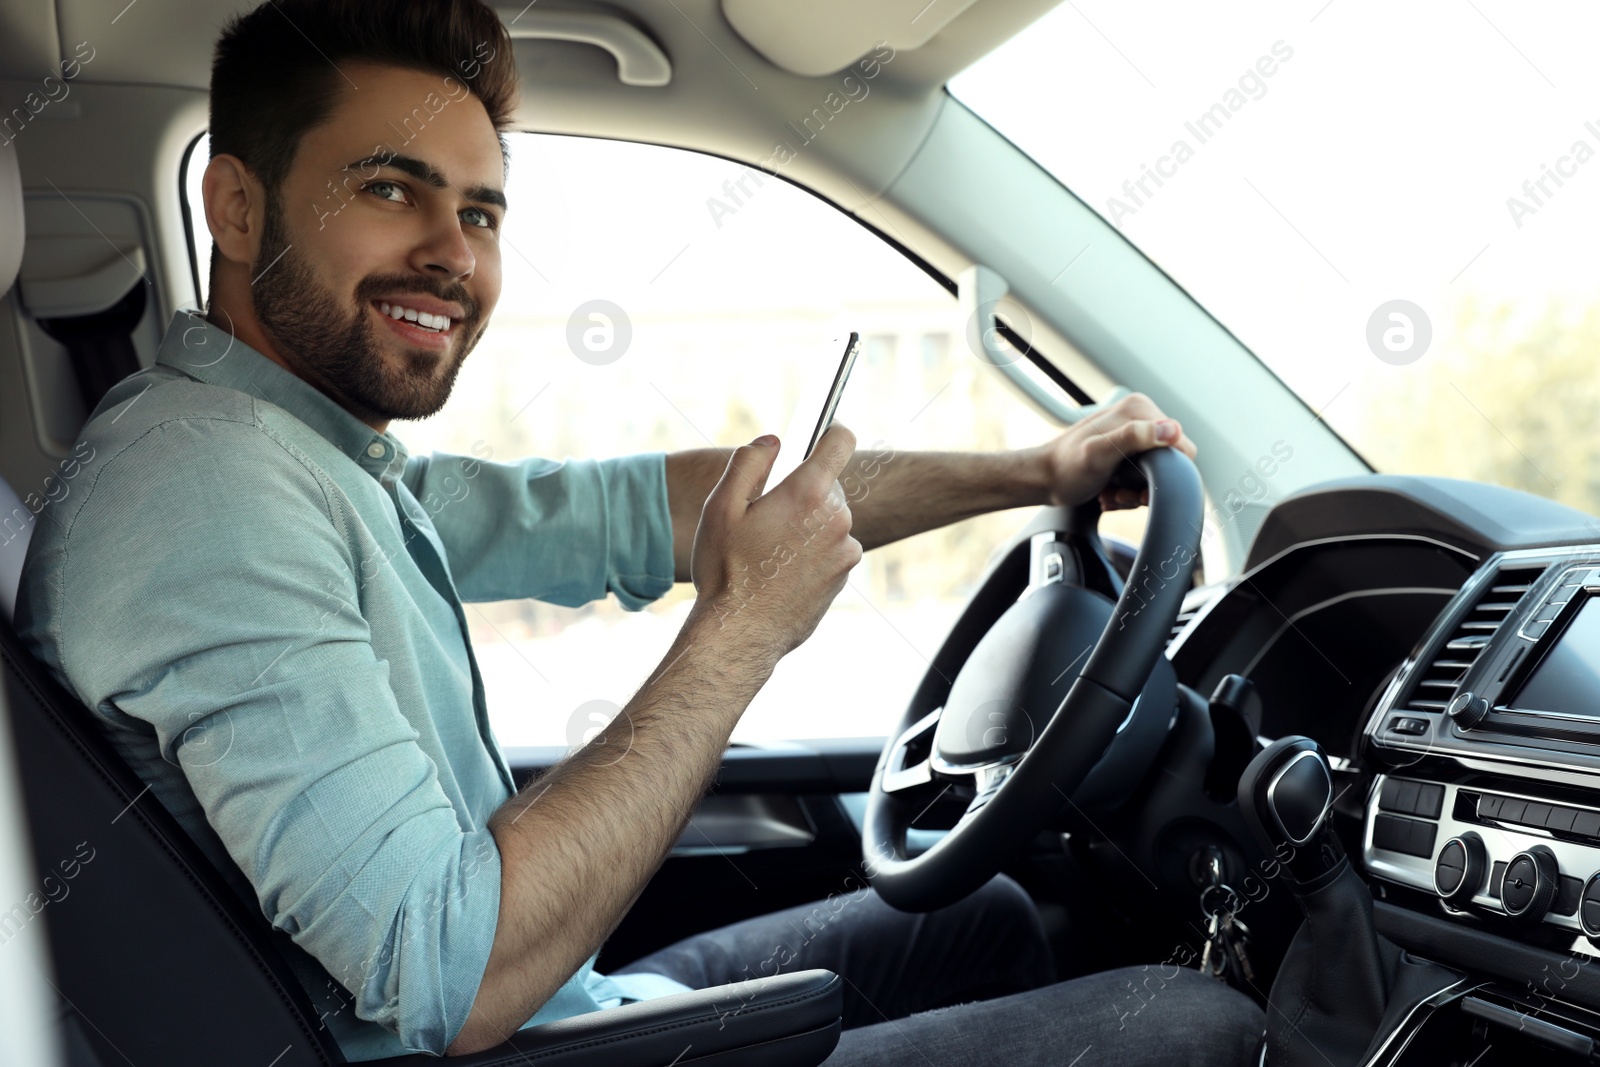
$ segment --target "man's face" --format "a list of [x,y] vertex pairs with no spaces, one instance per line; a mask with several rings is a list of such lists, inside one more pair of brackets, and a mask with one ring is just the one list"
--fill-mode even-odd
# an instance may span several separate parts
[[262,327],[294,369],[357,415],[369,421],[427,417],[443,407],[462,363],[483,334],[502,286],[498,230],[503,220],[503,159],[496,133],[482,105],[458,79],[364,62],[340,64],[348,80],[329,121],[304,135],[277,196],[268,198],[259,255],[251,268],[253,305]]

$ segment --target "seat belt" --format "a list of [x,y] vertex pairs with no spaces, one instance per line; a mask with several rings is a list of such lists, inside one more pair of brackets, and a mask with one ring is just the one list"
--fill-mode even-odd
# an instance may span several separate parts
[[131,334],[143,317],[147,305],[146,283],[142,278],[123,297],[104,311],[81,316],[39,319],[39,325],[50,338],[66,347],[85,411],[93,411],[108,390],[121,379],[141,369]]

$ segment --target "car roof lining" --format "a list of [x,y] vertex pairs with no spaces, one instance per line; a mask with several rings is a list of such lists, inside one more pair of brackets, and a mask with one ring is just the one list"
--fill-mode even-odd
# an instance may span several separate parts
[[[539,4],[540,12],[583,12],[620,17],[660,43],[682,70],[683,40],[689,34],[737,59],[740,52],[762,73],[779,70],[805,78],[825,77],[843,70],[884,40],[899,52],[918,52],[915,62],[901,65],[901,83],[931,91],[1057,5],[1061,0],[878,0],[822,0],[799,6],[784,0],[618,0],[604,4],[551,0]],[[80,41],[87,41],[108,59],[83,72],[85,80],[207,89],[215,39],[226,21],[257,6],[257,0],[136,0],[106,23],[107,6],[99,0],[3,0],[0,4],[0,69],[8,79],[50,75]],[[508,22],[524,7],[520,3],[494,5]],[[779,44],[780,35],[799,39]],[[905,19],[905,12],[924,10]]]
[[[587,12],[621,17],[660,45],[674,67],[670,84],[660,87],[621,84],[614,55],[592,45],[558,40],[518,40],[514,46],[524,86],[517,127],[542,132],[586,133],[689,147],[758,164],[772,153],[774,133],[813,111],[839,85],[837,74],[885,38],[895,53],[872,88],[884,102],[872,108],[877,122],[855,122],[876,140],[890,128],[909,121],[924,131],[931,118],[929,104],[951,77],[1055,6],[1055,0],[935,0],[911,32],[891,33],[908,0],[829,0],[821,6],[749,0],[628,0],[604,5],[557,0],[539,5],[541,12]],[[81,41],[96,51],[76,76],[83,82],[177,87],[206,92],[216,37],[225,21],[256,6],[254,0],[138,0],[108,21],[102,0],[0,0],[0,69],[9,80],[55,77]],[[845,205],[886,189],[915,150],[918,138],[897,137],[878,144],[868,156],[871,174],[858,162],[850,176],[864,195],[841,199]],[[785,68],[799,61],[772,42],[805,26],[805,48],[812,57],[849,55],[833,72],[815,76]],[[724,5],[738,11],[746,32],[763,42],[756,49],[730,23]],[[508,22],[523,4],[500,7]],[[932,35],[922,32],[923,23],[940,27]]]

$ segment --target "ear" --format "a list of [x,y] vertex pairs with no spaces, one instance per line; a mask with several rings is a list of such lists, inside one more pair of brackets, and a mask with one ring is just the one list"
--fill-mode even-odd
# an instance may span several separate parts
[[207,224],[220,256],[225,260],[246,265],[253,263],[259,250],[264,219],[265,189],[245,164],[236,156],[220,153],[209,161],[202,179],[202,196]]

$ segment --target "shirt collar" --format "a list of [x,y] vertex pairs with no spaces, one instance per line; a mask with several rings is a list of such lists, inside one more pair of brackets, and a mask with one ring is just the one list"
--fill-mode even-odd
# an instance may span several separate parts
[[155,361],[196,380],[221,387],[235,389],[277,406],[309,426],[379,481],[400,476],[409,454],[393,434],[376,432],[312,385],[204,318],[198,311],[182,308],[174,314]]

